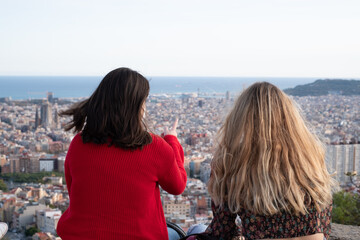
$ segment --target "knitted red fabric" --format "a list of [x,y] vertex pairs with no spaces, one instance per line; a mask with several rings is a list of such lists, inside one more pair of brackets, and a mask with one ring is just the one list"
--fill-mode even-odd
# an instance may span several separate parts
[[65,161],[65,176],[70,198],[70,206],[60,218],[57,228],[57,233],[63,240],[100,239],[168,239],[167,229],[160,197],[159,185],[168,192],[175,195],[181,194],[185,189],[187,178],[184,166],[184,157],[183,150],[176,137],[169,134],[163,138],[152,134],[153,140],[151,144],[144,146],[142,150],[125,150],[113,146],[109,147],[105,144],[101,145],[90,143],[83,144],[80,134],[77,134],[71,143]]

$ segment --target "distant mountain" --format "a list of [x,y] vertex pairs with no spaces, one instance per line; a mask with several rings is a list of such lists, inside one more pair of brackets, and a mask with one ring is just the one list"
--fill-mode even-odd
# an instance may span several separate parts
[[327,79],[323,80],[317,80],[312,83],[303,85],[299,85],[293,88],[289,88],[284,90],[284,92],[290,95],[297,96],[319,96],[331,94],[344,95],[360,95],[360,80],[353,80],[331,79]]

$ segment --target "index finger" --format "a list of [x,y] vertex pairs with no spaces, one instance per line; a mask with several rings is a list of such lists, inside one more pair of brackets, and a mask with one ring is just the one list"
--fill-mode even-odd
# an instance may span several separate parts
[[178,118],[176,118],[173,124],[172,129],[175,130],[176,130],[178,123]]

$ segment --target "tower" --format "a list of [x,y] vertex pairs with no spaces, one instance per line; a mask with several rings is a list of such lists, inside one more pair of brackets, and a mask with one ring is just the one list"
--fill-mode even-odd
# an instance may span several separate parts
[[42,104],[41,109],[41,125],[46,128],[52,127],[53,122],[52,115],[52,109],[51,104],[47,101],[46,101]]
[[198,103],[198,105],[201,109],[203,106],[203,100],[199,100]]
[[47,92],[47,98],[48,102],[53,103],[53,99],[54,101],[53,96],[53,92]]
[[37,107],[36,107],[35,122],[35,129],[37,129],[40,123],[39,112]]
[[55,107],[54,120],[54,122],[55,128],[59,129],[60,127],[60,123],[58,113],[57,107]]

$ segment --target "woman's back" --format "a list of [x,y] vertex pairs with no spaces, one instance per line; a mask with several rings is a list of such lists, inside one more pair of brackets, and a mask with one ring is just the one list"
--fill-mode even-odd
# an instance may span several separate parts
[[[67,237],[75,235],[77,239],[92,239],[110,237],[140,239],[146,236],[150,239],[160,239],[167,236],[166,228],[158,227],[166,225],[159,196],[160,195],[158,183],[162,183],[162,176],[169,174],[173,176],[173,183],[163,186],[169,191],[175,194],[181,193],[186,183],[186,174],[173,167],[177,160],[180,164],[183,158],[182,151],[175,137],[167,135],[167,140],[171,145],[153,134],[153,142],[143,148],[134,151],[121,149],[114,146],[110,147],[106,144],[100,145],[90,143],[84,144],[78,134],[73,140],[69,149],[66,161],[65,170],[67,174],[67,182],[71,201],[68,209],[59,223],[58,234]],[[172,159],[173,155],[172,147],[178,152],[177,159]]]
[[[212,203],[212,208],[214,216],[212,221],[207,229],[207,233],[220,239],[231,239],[236,236],[242,236],[246,239],[303,239],[303,237],[310,236],[317,238],[321,235],[323,240],[324,235],[328,239],[330,232],[332,205],[322,211],[318,212],[314,205],[308,205],[308,213],[296,215],[282,211],[276,214],[269,216],[270,215],[255,214],[248,210],[242,209],[237,213],[232,213],[226,204],[221,208]],[[237,223],[237,217],[241,218],[241,224]]]
[[186,185],[186,172],[184,168],[184,154],[176,134],[177,120],[173,125],[172,130],[165,129],[164,138],[149,133],[144,120],[145,102],[150,90],[148,80],[137,72],[127,68],[118,68],[108,73],[101,82],[90,98],[76,104],[60,114],[73,118],[65,127],[66,130],[73,130],[78,133],[71,143],[65,161],[65,177],[70,199],[70,205],[59,221],[57,228],[57,233],[63,240],[82,239],[167,239],[167,229],[161,203],[159,186],[171,194],[177,195],[182,193]]
[[[288,96],[274,85],[266,82],[260,82],[252,85],[239,96],[219,132],[219,142],[211,164],[212,172],[208,186],[209,192],[214,202],[214,218],[209,230],[213,234],[224,232],[244,235],[246,239],[283,238],[290,238],[321,233],[327,236],[330,228],[331,204],[332,200],[331,189],[333,182],[326,168],[324,147],[320,141],[308,128],[296,106]],[[240,217],[243,223],[241,233],[234,226],[236,212]],[[223,220],[225,215],[231,220]]]

